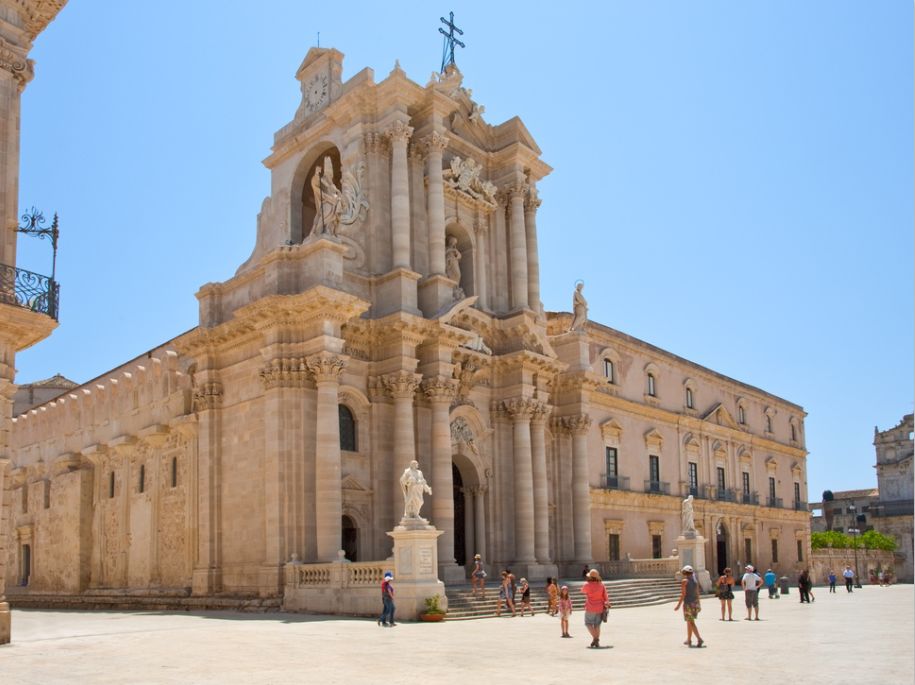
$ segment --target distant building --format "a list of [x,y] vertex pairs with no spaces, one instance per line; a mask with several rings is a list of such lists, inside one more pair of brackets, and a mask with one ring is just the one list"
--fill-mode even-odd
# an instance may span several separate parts
[[13,416],[18,416],[37,406],[44,404],[72,389],[78,387],[77,383],[68,379],[60,374],[56,374],[50,378],[33,383],[19,385],[13,397]]
[[898,542],[896,572],[898,581],[913,582],[913,442],[913,414],[908,414],[894,427],[881,433],[876,426],[874,439],[878,487],[874,488],[824,493],[823,501],[809,504],[811,511],[821,510],[821,514],[812,516],[811,532],[837,531],[846,533],[854,527],[862,532],[874,530],[894,538]]

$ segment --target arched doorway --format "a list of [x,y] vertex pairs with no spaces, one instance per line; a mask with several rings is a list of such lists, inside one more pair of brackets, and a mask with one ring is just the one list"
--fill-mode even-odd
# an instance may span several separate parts
[[454,507],[454,557],[458,566],[465,566],[466,562],[466,541],[465,508],[464,487],[462,477],[459,468],[452,462],[452,472]]
[[358,541],[358,530],[352,519],[346,515],[342,515],[342,549],[344,550],[346,559],[352,562],[358,561],[357,555]]
[[719,521],[716,527],[716,553],[718,574],[721,575],[728,564],[727,550],[728,548],[728,534],[727,529],[724,523]]

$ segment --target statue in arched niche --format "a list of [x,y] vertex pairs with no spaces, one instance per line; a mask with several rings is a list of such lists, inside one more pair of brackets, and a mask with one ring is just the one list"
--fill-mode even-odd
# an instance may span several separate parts
[[338,189],[333,180],[334,174],[333,162],[330,156],[324,156],[323,165],[317,166],[311,180],[311,185],[316,211],[311,231],[312,235],[327,235],[336,236],[340,225],[352,225],[363,218],[369,207],[369,203],[362,190],[361,186],[365,165],[361,162],[354,167],[343,172],[341,185]]
[[461,276],[460,261],[462,258],[462,254],[460,250],[457,246],[458,242],[456,237],[449,236],[445,253],[446,263],[446,276],[460,285]]

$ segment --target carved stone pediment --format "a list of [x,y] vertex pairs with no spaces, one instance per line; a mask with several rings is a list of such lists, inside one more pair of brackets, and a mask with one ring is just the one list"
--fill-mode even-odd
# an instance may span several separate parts
[[708,412],[702,418],[703,420],[737,430],[743,430],[737,422],[724,406],[719,402]]

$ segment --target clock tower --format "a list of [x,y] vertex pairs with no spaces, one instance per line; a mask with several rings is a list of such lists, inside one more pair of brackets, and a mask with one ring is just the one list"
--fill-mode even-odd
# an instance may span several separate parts
[[302,102],[296,114],[296,119],[306,118],[327,106],[339,93],[341,82],[343,54],[334,49],[316,48],[310,49],[296,73],[296,79],[301,82]]

